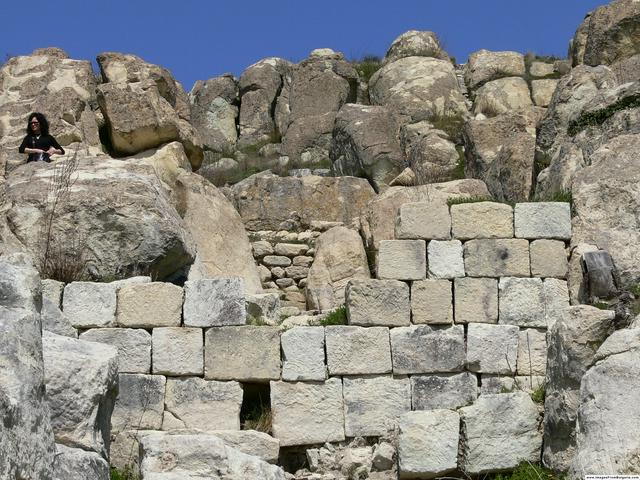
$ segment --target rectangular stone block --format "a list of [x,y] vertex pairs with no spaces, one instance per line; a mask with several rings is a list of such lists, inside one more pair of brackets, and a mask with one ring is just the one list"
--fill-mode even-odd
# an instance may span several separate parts
[[404,282],[393,280],[359,279],[354,279],[348,283],[345,292],[345,301],[348,321],[349,325],[372,326],[405,326],[410,324],[411,310],[410,303],[409,286]]
[[244,325],[246,321],[245,300],[245,291],[243,279],[238,278],[218,278],[214,279],[205,279],[185,282],[184,290],[185,296],[183,309],[184,325],[198,327]]
[[463,277],[465,274],[462,243],[458,240],[440,241],[434,240],[429,242],[428,249],[428,270],[430,278],[448,278]]
[[396,379],[386,376],[381,377],[363,378],[343,378],[344,411],[345,419],[345,433],[347,437],[364,436],[383,436],[394,430],[400,415],[411,411],[411,390],[408,378]]
[[451,372],[461,371],[464,367],[465,355],[464,327],[460,326],[439,327],[424,325],[401,327],[391,329],[390,334],[394,374],[409,374]]
[[143,430],[160,430],[162,423],[162,418],[164,407],[166,377],[159,375],[129,374],[119,374],[118,394],[111,419],[111,432],[116,433],[130,429]]
[[529,244],[527,240],[521,239],[478,239],[465,242],[464,247],[464,261],[466,274],[471,277],[492,277],[511,276],[528,277],[530,273]]
[[551,278],[546,278],[543,283],[543,288],[545,303],[545,318],[547,328],[551,328],[557,320],[559,320],[570,306],[569,294],[567,282],[563,280]]
[[212,328],[205,331],[205,378],[221,380],[260,381],[279,379],[281,366],[280,357],[280,333],[278,327],[258,326],[232,326],[228,327]]
[[399,209],[395,227],[395,239],[434,239],[445,240],[451,238],[451,218],[447,204],[434,202],[418,202],[402,204]]
[[346,375],[379,374],[389,373],[392,369],[391,354],[389,343],[389,329],[385,327],[329,326],[325,328],[326,351],[329,375]]
[[412,320],[414,324],[453,324],[453,311],[452,286],[451,281],[443,279],[428,279],[413,282],[411,286],[411,306]]
[[42,287],[42,294],[43,300],[47,299],[54,304],[57,308],[61,309],[62,305],[62,294],[65,286],[64,283],[55,280],[49,279],[41,279]]
[[178,327],[159,327],[152,330],[152,344],[153,348],[152,359],[153,373],[171,376],[202,375],[204,371],[203,358],[203,332],[201,328]]
[[282,369],[282,379],[286,381],[325,381],[327,374],[327,369],[325,363],[325,333],[323,327],[296,327],[283,332],[281,336],[281,345],[283,362]]
[[498,323],[498,283],[497,279],[491,278],[478,278],[465,277],[454,279],[455,319],[455,323]]
[[118,325],[122,326],[144,328],[180,326],[182,318],[183,289],[170,283],[158,282],[150,283],[137,283],[125,285],[119,289],[117,296],[117,312],[116,316]]
[[66,285],[64,290],[63,301],[63,311],[74,327],[79,328],[111,327],[115,325],[116,303],[116,294],[117,286],[112,283],[80,282],[73,282]]
[[545,302],[542,279],[536,278],[525,278],[505,277],[500,279],[499,284],[499,323],[507,325],[517,325],[523,327],[546,327],[545,308]]
[[428,479],[439,477],[456,470],[457,466],[460,423],[459,413],[451,410],[439,409],[437,410],[409,412],[400,417],[398,439],[398,460],[399,478]]
[[530,252],[531,270],[532,276],[541,277],[547,277],[566,278],[568,271],[568,260],[564,242],[558,240],[538,239],[530,243]]
[[79,338],[82,340],[102,343],[114,346],[118,351],[118,373],[149,373],[151,368],[151,336],[145,329],[111,328],[99,328],[97,329],[91,329],[81,334]]
[[451,206],[451,213],[453,237],[462,240],[482,238],[512,238],[514,233],[513,220],[513,209],[510,205],[493,202],[476,202],[478,203],[459,204]]
[[514,212],[515,236],[518,238],[534,239],[539,238],[548,238],[566,240],[571,239],[571,219],[570,204],[562,202],[537,202],[533,203],[520,203],[516,204]]
[[382,240],[379,245],[377,273],[378,279],[403,280],[420,280],[426,278],[426,244],[424,240]]
[[516,368],[519,333],[518,327],[514,325],[495,325],[480,323],[473,323],[468,325],[467,336],[467,369],[473,372],[496,374],[515,374]]
[[181,379],[167,379],[165,398],[165,409],[162,430],[197,429],[207,431],[218,430],[240,430],[240,412],[243,396],[242,386],[236,382],[222,382],[193,377]]
[[476,376],[468,371],[456,374],[420,375],[415,375],[411,377],[411,386],[412,410],[454,409],[471,404],[475,401],[478,395],[478,384]]
[[345,437],[344,426],[344,409],[342,391],[342,381],[338,378],[331,378],[322,383],[307,383],[271,382],[272,432],[274,437],[279,440],[281,446],[303,445],[343,441]]
[[227,445],[238,450],[243,453],[257,457],[269,463],[276,464],[279,458],[280,444],[278,440],[274,438],[269,434],[253,430],[217,430],[210,432],[221,439]]
[[519,333],[519,337],[517,363],[517,375],[535,375],[544,376],[546,373],[547,353],[546,332],[544,331],[529,328],[527,329],[521,329]]

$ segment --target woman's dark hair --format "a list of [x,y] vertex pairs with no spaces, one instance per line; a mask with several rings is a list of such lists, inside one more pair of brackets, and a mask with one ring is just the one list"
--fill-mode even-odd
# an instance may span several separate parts
[[30,127],[30,123],[33,118],[37,119],[40,125],[40,131],[42,135],[49,135],[49,124],[46,118],[43,114],[38,112],[34,112],[29,115],[27,125],[27,134],[33,133]]

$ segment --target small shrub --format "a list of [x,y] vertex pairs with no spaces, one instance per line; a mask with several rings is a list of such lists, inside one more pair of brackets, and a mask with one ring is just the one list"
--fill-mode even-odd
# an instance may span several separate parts
[[462,134],[465,122],[465,118],[461,115],[439,114],[435,114],[428,120],[433,126],[434,128],[445,132],[449,138],[451,140],[456,143],[460,142],[462,138]]
[[447,199],[447,204],[450,208],[453,205],[472,203],[484,202],[488,201],[493,202],[494,200],[490,198],[474,196],[475,197],[451,197]]
[[110,480],[140,480],[141,477],[139,475],[131,465],[127,465],[122,471],[112,467],[110,473]]
[[592,303],[592,306],[602,310],[609,310],[611,306],[606,302],[599,301]]
[[370,54],[366,54],[360,59],[352,60],[352,63],[358,74],[361,80],[368,83],[370,79],[376,71],[380,69],[382,65],[382,61],[379,56]]
[[500,473],[487,476],[486,479],[491,480],[557,480],[558,478],[553,471],[547,469],[537,464],[533,464],[529,462],[526,462],[521,464],[514,470],[508,473]]
[[243,429],[246,430],[254,430],[265,433],[271,434],[272,424],[272,412],[268,404],[261,404],[250,411],[244,420]]
[[458,159],[454,170],[453,171],[453,179],[465,179],[465,171],[466,159],[463,147],[457,144],[456,149],[458,153]]
[[341,325],[346,325],[347,323],[346,307],[344,305],[331,312],[318,323],[322,326]]
[[570,123],[567,131],[569,135],[574,136],[588,127],[593,126],[597,126],[602,124],[617,112],[622,110],[640,107],[640,94],[638,94],[625,97],[606,107],[605,108],[582,114],[579,118],[571,122]]
[[531,399],[536,403],[540,404],[544,404],[545,396],[545,385],[541,385],[536,388],[530,393]]
[[630,288],[631,293],[638,299],[639,297],[640,299],[640,283],[636,283],[635,285]]

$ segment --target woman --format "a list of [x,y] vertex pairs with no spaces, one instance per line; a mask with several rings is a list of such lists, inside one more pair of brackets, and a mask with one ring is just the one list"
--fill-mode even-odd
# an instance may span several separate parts
[[34,161],[40,161],[51,162],[50,157],[55,154],[65,154],[64,150],[58,143],[53,136],[49,135],[49,125],[45,116],[41,113],[35,112],[29,116],[27,127],[27,134],[23,140],[19,148],[19,152],[29,154],[27,163]]

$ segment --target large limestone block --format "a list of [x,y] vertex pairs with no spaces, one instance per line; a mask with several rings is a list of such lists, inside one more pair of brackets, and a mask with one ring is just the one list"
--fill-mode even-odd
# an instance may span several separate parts
[[407,203],[400,206],[396,223],[396,228],[395,237],[398,239],[427,239],[448,240],[451,236],[451,217],[447,206],[440,204],[434,204],[427,202],[417,202],[415,203]]
[[490,277],[513,276],[528,277],[530,273],[529,242],[524,239],[479,239],[465,242],[464,247],[464,258],[466,274],[471,277]]
[[323,233],[316,241],[316,250],[314,262],[309,271],[307,279],[306,294],[308,307],[314,309],[329,310],[344,304],[346,285],[353,279],[367,279],[371,276],[362,240],[357,232],[346,227],[336,226]]
[[479,238],[509,238],[513,237],[513,209],[510,205],[492,202],[478,202],[474,203],[451,205],[451,212],[452,232],[454,237],[461,240],[465,240]]
[[515,393],[492,395],[483,395],[472,405],[459,410],[462,421],[463,455],[461,467],[470,474],[481,474],[514,468],[523,462],[538,462],[542,445],[542,436],[538,429],[538,410],[528,394],[521,392]]
[[344,409],[342,393],[342,381],[338,378],[332,378],[322,383],[303,383],[271,382],[271,402],[273,419],[272,428],[273,434],[280,442],[281,446],[301,445],[341,441],[345,439],[344,422]]
[[478,382],[475,375],[469,372],[464,372],[456,374],[422,375],[415,375],[411,377],[412,410],[455,409],[460,407],[472,404],[476,399],[478,395]]
[[400,478],[410,478],[429,479],[439,477],[456,470],[457,464],[460,423],[460,415],[455,411],[443,409],[430,410],[432,411],[409,412],[400,417],[398,443],[398,465]]
[[153,329],[152,336],[152,363],[153,373],[171,376],[202,375],[204,371],[203,357],[204,351],[203,329],[186,327],[159,327]]
[[323,327],[298,327],[287,330],[281,334],[281,343],[283,363],[282,370],[282,379],[286,381],[325,381],[327,374],[327,369],[325,363],[325,333]]
[[63,299],[63,310],[65,314],[69,319],[74,327],[84,328],[101,327],[110,327],[115,325],[116,303],[116,296],[117,288],[115,284],[111,283],[77,282],[73,282],[68,284],[65,288]]
[[204,359],[206,379],[255,381],[276,380],[280,378],[280,334],[278,328],[263,326],[231,326],[211,328],[205,332],[205,352]]
[[243,390],[240,384],[236,382],[222,382],[192,377],[177,379],[167,379],[164,416],[162,424],[162,430],[187,429],[198,429],[206,431],[219,430],[240,430],[240,410],[242,403]]
[[426,278],[426,266],[427,260],[426,245],[424,240],[384,240],[380,242],[379,249],[377,271],[379,279],[398,280],[421,280]]
[[576,441],[576,421],[579,404],[579,394],[582,377],[592,363],[598,348],[614,329],[614,312],[584,305],[570,307],[564,311],[562,316],[550,329],[548,335],[548,343],[545,405],[543,462],[550,468],[561,471],[567,470],[575,453]]
[[453,310],[452,285],[450,281],[445,279],[428,279],[426,280],[416,281],[412,282],[411,289],[411,317],[414,324],[453,324]]
[[159,375],[127,374],[119,374],[119,390],[111,420],[111,428],[114,433],[124,432],[131,429],[140,430],[159,430],[162,424],[165,396],[166,377]]
[[535,375],[542,376],[546,374],[547,353],[546,332],[530,328],[520,329],[519,336],[517,359],[517,374],[522,376],[529,375]]
[[184,288],[185,296],[183,308],[184,322],[185,326],[199,327],[241,325],[246,324],[246,314],[244,297],[245,293],[244,282],[239,278],[216,278],[212,279],[192,280],[185,282]]
[[410,289],[406,283],[393,280],[381,280],[373,279],[361,280],[350,280],[345,293],[345,301],[349,325],[370,326],[406,326],[410,324],[411,320]]
[[465,82],[469,88],[474,89],[488,81],[502,77],[524,76],[525,72],[525,66],[524,57],[521,53],[510,51],[494,52],[482,49],[471,54],[465,67]]
[[108,459],[110,436],[110,419],[117,390],[118,381],[117,364],[117,350],[112,346],[49,334],[43,336],[43,354],[45,370],[46,395],[51,411],[51,419],[56,441],[66,445],[72,445],[96,452]]
[[533,80],[531,83],[531,97],[535,105],[541,107],[548,107],[551,102],[551,100],[559,81],[558,79],[542,79],[540,80]]
[[345,424],[345,433],[347,437],[364,436],[383,436],[394,430],[399,417],[405,413],[411,411],[411,390],[410,383],[408,378],[395,379],[391,377],[384,376],[380,377],[360,378],[343,378],[343,388]]
[[[144,480],[193,480],[205,478],[218,478],[222,480],[232,480],[238,478],[246,480],[285,480],[285,473],[281,468],[270,464],[254,456],[248,455],[236,449],[226,445],[220,438],[211,434],[178,434],[152,433],[143,437],[140,442],[140,471]],[[167,457],[172,460],[167,463]]]
[[476,91],[474,102],[473,113],[478,114],[483,114],[488,117],[492,117],[504,113],[515,110],[524,109],[533,105],[528,85],[525,80],[519,77],[508,77],[490,81],[486,83]]
[[402,327],[391,329],[390,334],[394,374],[410,374],[452,372],[460,371],[464,368],[465,358],[464,331],[463,326],[441,327],[433,327],[426,325]]
[[392,43],[385,55],[385,64],[401,58],[416,56],[420,56],[437,58],[445,60],[449,59],[448,55],[443,49],[437,36],[433,31],[425,31],[409,30],[396,38]]
[[109,463],[97,453],[87,451],[77,448],[70,448],[60,444],[56,444],[56,452],[55,463],[53,467],[53,480],[65,480],[69,479],[80,480],[110,480],[110,472]]
[[454,279],[454,301],[455,323],[498,323],[498,280],[491,278],[480,278],[464,277]]
[[531,272],[533,276],[540,277],[549,277],[566,278],[569,266],[564,242],[556,240],[539,239],[532,242],[530,246],[531,266]]
[[240,451],[245,454],[255,456],[269,463],[275,464],[278,462],[280,446],[279,441],[268,434],[253,430],[215,430],[212,433],[223,441],[227,445]]
[[546,238],[566,240],[571,239],[571,220],[570,207],[569,203],[555,202],[539,202],[535,203],[518,203],[515,207],[514,214],[515,236],[518,238],[526,238],[530,239],[541,238]]
[[543,328],[547,326],[545,311],[546,306],[542,280],[538,278],[528,278],[502,277],[499,282],[499,323],[507,325],[516,325],[524,327],[534,327]]
[[117,309],[116,316],[117,324],[121,326],[142,328],[165,327],[176,327],[180,325],[182,315],[183,289],[170,283],[158,282],[141,284],[131,284],[120,288],[117,294]]
[[428,272],[430,278],[448,278],[448,279],[465,276],[464,266],[462,241],[455,239],[446,241],[434,240],[430,241],[428,245]]
[[151,335],[146,331],[142,329],[116,328],[101,328],[99,329],[91,329],[81,334],[79,338],[85,341],[103,343],[115,347],[118,352],[118,373],[149,373],[151,368]]
[[391,354],[389,343],[389,329],[385,327],[330,326],[325,329],[327,364],[330,375],[345,375],[378,374],[388,373],[392,371]]
[[466,354],[467,368],[472,372],[495,374],[515,374],[518,350],[519,328],[514,325],[495,325],[480,323],[472,323],[468,325],[467,338],[467,350]]

